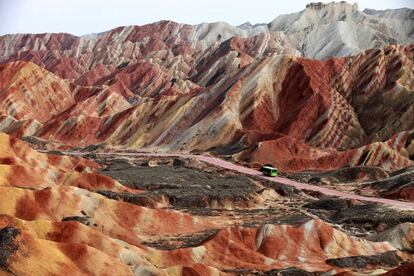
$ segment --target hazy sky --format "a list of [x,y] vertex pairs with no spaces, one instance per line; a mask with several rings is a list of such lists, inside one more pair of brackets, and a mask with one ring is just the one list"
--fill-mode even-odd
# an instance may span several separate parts
[[[278,15],[300,11],[304,9],[306,4],[312,1],[298,0],[205,0],[201,1],[195,0],[116,0],[112,1],[96,0],[0,0],[0,35],[8,33],[31,33],[54,32],[66,32],[78,35],[105,31],[118,26],[131,25],[140,25],[165,19],[183,23],[195,24],[205,22],[225,21],[234,25],[238,25],[247,21],[254,23],[268,23]],[[414,8],[414,0],[361,0],[348,2],[352,3],[357,2],[361,10],[365,8],[385,9],[406,7]]]

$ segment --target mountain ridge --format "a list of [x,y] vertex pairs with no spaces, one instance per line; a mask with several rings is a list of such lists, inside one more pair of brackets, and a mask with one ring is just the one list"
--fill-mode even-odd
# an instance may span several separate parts
[[[215,73],[210,68],[228,66],[236,59],[240,60],[227,45],[223,45],[209,56],[208,66],[201,70],[203,79],[192,79],[200,87],[188,92],[181,91],[169,78],[162,80],[156,70],[157,78],[153,78],[139,97],[129,98],[125,91],[132,93],[127,87],[136,87],[136,81],[129,84],[115,74],[106,81],[97,81],[98,86],[80,86],[74,82],[52,77],[50,89],[66,86],[67,99],[72,98],[70,105],[57,112],[55,117],[43,121],[38,119],[37,128],[28,127],[29,133],[18,120],[32,120],[35,115],[23,115],[29,108],[14,109],[15,114],[3,108],[2,131],[23,135],[33,135],[72,146],[86,146],[97,143],[130,148],[153,147],[166,150],[209,150],[221,152],[232,145],[236,145],[233,158],[241,161],[274,162],[283,170],[331,169],[360,162],[367,165],[387,165],[388,170],[397,170],[413,163],[407,157],[413,155],[411,147],[413,121],[409,119],[412,100],[409,95],[413,88],[410,75],[412,64],[412,47],[398,47],[390,46],[381,50],[374,49],[353,57],[317,61],[286,55],[271,55],[257,63],[248,63],[243,68],[231,67]],[[371,123],[371,111],[365,111],[366,102],[392,96],[392,91],[399,89],[401,99],[396,102],[397,107],[403,101],[408,101],[407,110],[402,113],[395,112],[407,120],[394,121],[397,117],[390,112],[377,126]],[[298,156],[292,155],[292,160],[281,158],[275,151],[270,159],[262,156],[260,146],[256,150],[254,145],[273,145],[272,139],[278,140],[280,150],[295,145],[304,159],[294,161]],[[38,72],[48,72],[32,63],[6,63],[4,67],[26,66],[28,75],[37,79]],[[385,79],[372,79],[366,84],[366,76],[359,74],[369,64],[373,75],[378,69]],[[373,155],[371,159],[357,161],[366,153],[379,150],[391,158],[383,160]],[[138,63],[119,69],[129,81],[136,68],[144,68]],[[343,161],[336,163],[336,167],[327,159],[329,167],[324,167],[321,157],[330,155]],[[296,75],[300,82],[290,82],[289,78]],[[314,70],[324,71],[325,76],[315,75]],[[223,62],[223,55],[229,55],[229,63]],[[11,117],[18,121],[14,124],[6,123]],[[310,94],[304,97],[300,94],[303,89]],[[347,87],[350,78],[355,88]],[[18,91],[25,91],[17,81]],[[290,114],[291,119],[283,119],[284,114]],[[372,94],[377,88],[385,92]],[[2,69],[0,77],[10,69]],[[19,77],[26,82],[26,77],[20,73]],[[315,152],[307,158],[305,152]],[[4,85],[8,83],[7,75],[3,80]],[[316,161],[305,161],[312,156]],[[142,81],[140,72],[136,80]],[[364,92],[351,92],[356,88]],[[2,91],[3,98],[5,94],[10,88]],[[301,129],[308,129],[308,134],[304,133]],[[323,120],[325,112],[330,115]],[[11,102],[19,103],[16,99]]]
[[[209,39],[198,36],[196,40],[204,42],[207,48],[217,40],[222,41],[226,40],[233,36],[249,37],[261,33],[265,33],[281,31],[290,36],[289,39],[294,42],[296,48],[301,51],[305,57],[314,58],[326,58],[339,54],[334,52],[320,53],[314,51],[303,51],[304,47],[311,47],[316,41],[309,41],[309,46],[303,46],[296,41],[303,38],[303,35],[291,34],[300,30],[305,30],[311,26],[321,28],[327,28],[322,25],[329,25],[337,21],[346,21],[366,24],[369,28],[363,32],[365,36],[373,36],[373,41],[367,42],[356,49],[350,49],[343,53],[338,53],[342,56],[350,55],[369,48],[378,47],[387,45],[386,40],[394,39],[395,43],[400,44],[414,43],[414,35],[413,19],[414,10],[406,8],[374,11],[372,9],[370,14],[360,11],[357,4],[351,5],[344,1],[323,4],[319,2],[308,4],[306,8],[300,12],[288,14],[280,15],[267,24],[263,24],[245,25],[247,22],[238,26],[246,26],[242,28],[235,27],[225,22],[202,23],[194,25],[179,23],[173,21],[163,20],[138,26],[134,25],[123,26],[99,33],[76,36],[66,33],[57,33],[63,35],[67,35],[88,41],[92,40],[112,32],[116,32],[121,29],[139,28],[144,29],[167,24],[177,25],[183,28],[185,33],[190,30],[197,36],[198,31],[208,28],[211,34]],[[301,26],[302,15],[306,14],[308,18],[315,17],[324,10],[324,16],[331,14],[329,17],[332,22],[328,21],[319,23],[314,22],[308,26]],[[404,12],[408,16],[403,19],[407,21],[403,25],[391,18],[400,16],[399,14]],[[392,24],[395,31],[402,31],[401,35],[397,33],[392,34],[388,29],[387,24]],[[29,34],[7,34],[0,37],[0,39],[10,36],[23,36]],[[288,24],[283,22],[285,18],[297,20]],[[381,28],[376,28],[374,24],[381,24]],[[2,52],[3,59],[9,55]],[[383,19],[384,15],[389,18]],[[217,39],[218,34],[222,37]],[[38,35],[48,35],[46,33]]]
[[[11,275],[263,275],[406,275],[414,268],[414,211],[410,208],[414,201],[414,43],[412,35],[412,10],[373,11],[361,12],[356,5],[342,3],[311,3],[304,11],[277,18],[268,24],[232,26],[223,22],[189,25],[166,21],[139,26],[119,27],[106,32],[79,37],[61,33],[7,35],[0,37],[0,275]],[[258,170],[266,163],[276,167],[279,175],[270,179]]]
[[[395,41],[412,27],[400,28],[405,23],[392,19],[399,11],[388,11],[386,21],[390,27],[375,17],[364,14],[356,5],[342,3],[312,4],[301,12],[279,16],[268,25],[242,30],[223,22],[189,25],[166,21],[140,26],[119,27],[104,33],[81,38],[64,34],[9,35],[0,37],[0,77],[5,85],[0,94],[3,100],[0,130],[19,136],[33,136],[63,147],[85,147],[95,143],[117,148],[153,148],[166,151],[207,151],[225,154],[241,162],[272,162],[287,172],[311,169],[334,169],[348,165],[369,165],[382,166],[391,171],[411,165],[414,151],[412,137],[414,120],[411,116],[413,83],[413,45],[388,44],[391,35]],[[320,54],[330,58],[312,59],[301,54],[313,52],[312,56]],[[10,75],[16,71],[20,79],[15,84]],[[335,52],[346,57],[330,57]],[[274,157],[265,157],[267,149]],[[373,43],[375,47],[361,51]],[[383,35],[378,33],[382,27]],[[270,29],[284,30],[274,32]]]

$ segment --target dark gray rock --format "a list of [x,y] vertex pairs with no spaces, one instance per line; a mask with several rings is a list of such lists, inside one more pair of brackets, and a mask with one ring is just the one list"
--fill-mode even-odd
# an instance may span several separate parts
[[369,266],[376,267],[395,267],[401,264],[402,260],[396,253],[395,251],[390,251],[376,255],[366,256],[355,256],[332,259],[326,260],[326,263],[335,266],[342,268],[346,268],[361,269],[371,267]]
[[11,256],[17,251],[19,247],[15,240],[21,233],[20,229],[13,227],[5,227],[0,230],[0,268],[10,273],[12,273],[11,272],[8,266],[8,262]]

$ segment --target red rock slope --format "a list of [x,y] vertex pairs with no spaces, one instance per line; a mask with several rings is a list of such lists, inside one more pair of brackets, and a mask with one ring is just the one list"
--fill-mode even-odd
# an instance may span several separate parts
[[189,67],[167,67],[161,63],[153,63],[144,58],[135,63],[129,63],[114,69],[101,65],[75,80],[64,80],[32,63],[22,62],[11,62],[0,65],[1,94],[1,113],[0,130],[19,136],[31,135],[70,146],[87,146],[93,144],[103,144],[108,147],[129,148],[154,148],[170,151],[209,151],[233,156],[235,160],[262,163],[272,163],[284,171],[317,170],[335,169],[347,165],[374,165],[392,171],[412,165],[413,147],[413,90],[414,46],[391,46],[381,49],[373,49],[352,57],[330,59],[323,61],[311,60],[288,55],[280,55],[279,44],[268,43],[266,52],[262,52],[262,36],[250,38],[232,38],[216,47],[202,51]]

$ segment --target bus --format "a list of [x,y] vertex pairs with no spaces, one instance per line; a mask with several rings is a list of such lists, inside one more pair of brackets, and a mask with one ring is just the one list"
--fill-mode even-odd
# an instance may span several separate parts
[[275,168],[271,166],[267,165],[263,165],[260,169],[260,170],[263,174],[267,176],[271,176],[273,177],[278,176],[278,170]]

